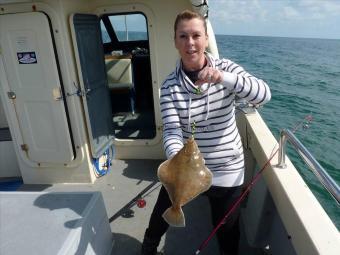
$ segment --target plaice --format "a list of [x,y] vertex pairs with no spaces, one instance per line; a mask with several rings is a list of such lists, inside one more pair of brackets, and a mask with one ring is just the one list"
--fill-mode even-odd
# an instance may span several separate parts
[[167,160],[160,165],[158,169],[158,177],[167,191],[172,202],[172,206],[163,213],[163,217],[168,224],[177,227],[185,227],[185,218],[181,207],[209,188],[212,182],[212,172],[205,166],[205,162],[193,137],[190,137],[187,141],[183,148],[172,158]]

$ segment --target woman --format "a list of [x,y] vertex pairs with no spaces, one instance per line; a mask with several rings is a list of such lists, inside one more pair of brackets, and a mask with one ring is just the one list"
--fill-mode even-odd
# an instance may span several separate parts
[[[241,193],[244,176],[244,157],[241,139],[236,125],[234,104],[236,96],[256,105],[269,101],[271,96],[269,88],[265,82],[251,75],[238,65],[227,59],[216,59],[205,51],[208,45],[207,25],[204,18],[198,14],[190,11],[184,11],[177,16],[174,27],[175,35],[175,45],[181,57],[177,64],[175,69],[163,82],[161,90],[161,109],[163,125],[163,143],[167,158],[171,158],[182,148],[185,141],[191,136],[193,125],[195,126],[195,139],[201,152],[204,157],[206,165],[213,173],[212,187],[204,194],[208,196],[211,208],[213,225],[216,226],[223,217],[229,207]],[[158,245],[162,236],[168,230],[168,224],[162,219],[162,214],[172,204],[164,187],[162,187],[150,219],[149,225],[146,231],[142,247],[142,254],[156,254]],[[235,211],[227,220],[217,232],[217,237],[222,254],[238,254],[239,231],[238,224],[239,212]]]

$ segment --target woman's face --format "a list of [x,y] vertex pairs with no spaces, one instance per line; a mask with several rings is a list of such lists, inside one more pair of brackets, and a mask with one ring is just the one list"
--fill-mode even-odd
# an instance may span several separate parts
[[208,36],[206,35],[203,21],[197,18],[181,20],[178,24],[175,35],[175,46],[179,52],[185,69],[189,71],[192,71],[200,69],[204,66],[205,62],[205,57],[204,52],[208,44]]

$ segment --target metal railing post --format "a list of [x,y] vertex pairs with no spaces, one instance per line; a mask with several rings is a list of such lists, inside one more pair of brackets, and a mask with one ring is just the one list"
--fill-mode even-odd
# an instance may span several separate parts
[[299,140],[293,133],[293,132],[287,129],[283,129],[280,133],[279,147],[278,164],[277,166],[281,168],[286,168],[285,159],[285,150],[286,152],[285,145],[287,140],[292,144],[295,149],[304,161],[312,171],[320,182],[321,182],[326,189],[333,197],[340,205],[340,190],[339,186],[333,179],[318,162],[307,149]]
[[279,149],[278,160],[278,164],[277,166],[281,168],[286,168],[285,158],[286,150],[286,143],[287,139],[285,134],[285,130],[283,130],[280,132]]

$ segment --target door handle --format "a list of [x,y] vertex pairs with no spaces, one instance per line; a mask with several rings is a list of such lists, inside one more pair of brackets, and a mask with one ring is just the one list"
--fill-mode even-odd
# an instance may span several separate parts
[[62,92],[61,94],[61,90],[58,86],[57,88],[53,88],[52,92],[54,100],[57,101],[59,101],[63,99]]

